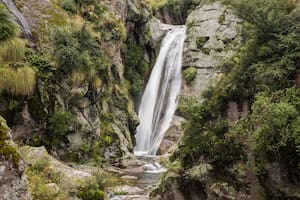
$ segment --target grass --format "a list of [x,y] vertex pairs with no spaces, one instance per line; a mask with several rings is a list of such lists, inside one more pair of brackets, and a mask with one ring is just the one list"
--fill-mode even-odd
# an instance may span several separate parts
[[13,39],[8,40],[0,43],[0,57],[2,58],[2,62],[20,62],[24,60],[25,56],[26,47],[25,46],[25,42],[21,39],[17,38],[13,38]]
[[148,0],[148,2],[154,10],[156,10],[165,5],[168,1],[169,0]]
[[24,96],[32,94],[34,91],[36,83],[36,73],[33,68],[25,66],[26,67],[20,67],[16,69],[12,67],[0,67],[0,75],[1,73],[0,80],[0,93],[2,92],[6,92],[17,96],[19,95]]

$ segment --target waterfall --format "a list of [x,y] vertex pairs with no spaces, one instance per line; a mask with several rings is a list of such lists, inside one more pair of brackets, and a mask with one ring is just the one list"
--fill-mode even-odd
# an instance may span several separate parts
[[27,38],[31,37],[32,35],[30,26],[26,19],[18,9],[12,0],[2,0],[5,5],[6,5],[9,10],[16,18],[22,27],[23,29],[24,36]]
[[180,91],[181,85],[182,55],[186,29],[184,26],[180,26],[168,32],[161,45],[160,52],[151,74],[149,81],[143,94],[138,114],[139,116],[140,124],[137,128],[135,154],[138,155],[155,155],[164,137],[164,136],[170,125],[177,106],[177,97]]

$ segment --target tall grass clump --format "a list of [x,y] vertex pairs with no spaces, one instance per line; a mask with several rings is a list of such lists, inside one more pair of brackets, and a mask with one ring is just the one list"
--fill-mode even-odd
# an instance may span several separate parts
[[24,96],[32,94],[34,91],[36,83],[36,73],[33,68],[25,66],[26,67],[20,67],[16,69],[11,67],[1,67],[0,70],[0,75],[1,73],[0,80],[0,93],[6,92],[10,94],[18,96],[19,95]]
[[[17,38],[13,38],[0,43],[0,57],[2,58],[2,62],[20,62],[24,60],[25,58],[25,54],[26,50],[25,43],[22,39]],[[1,61],[0,63],[1,65]]]

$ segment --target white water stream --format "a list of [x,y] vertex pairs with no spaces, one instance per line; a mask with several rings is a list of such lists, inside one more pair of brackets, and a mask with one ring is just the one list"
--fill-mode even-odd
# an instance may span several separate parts
[[139,114],[140,124],[137,129],[136,140],[137,144],[135,150],[135,154],[139,156],[144,155],[156,155],[160,145],[168,128],[169,128],[177,106],[177,97],[180,91],[182,74],[181,76],[182,64],[182,55],[186,31],[185,26],[179,26],[169,32],[164,39],[161,45],[160,52],[143,95],[140,106],[138,116]]

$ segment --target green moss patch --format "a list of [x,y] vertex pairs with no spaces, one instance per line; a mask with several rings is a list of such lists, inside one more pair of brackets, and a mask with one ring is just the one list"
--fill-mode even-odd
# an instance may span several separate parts
[[187,83],[190,84],[194,81],[197,75],[197,69],[194,67],[190,67],[186,68],[183,72],[183,76]]
[[0,115],[0,159],[1,161],[4,157],[5,160],[12,159],[14,165],[17,166],[18,166],[20,157],[18,153],[17,152],[16,148],[11,145],[7,142],[8,136],[7,138],[7,133],[9,130],[9,129],[6,124],[6,122]]

